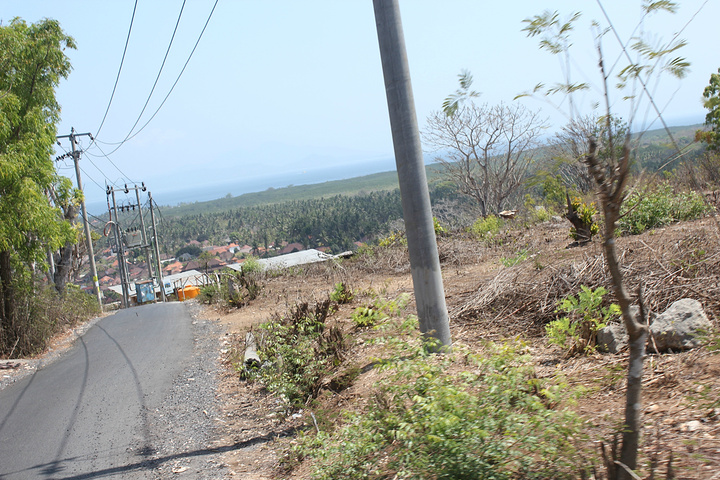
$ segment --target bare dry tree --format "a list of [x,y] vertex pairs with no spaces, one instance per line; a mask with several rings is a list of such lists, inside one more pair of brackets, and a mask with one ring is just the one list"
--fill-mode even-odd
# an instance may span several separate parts
[[628,126],[618,118],[608,122],[606,117],[599,117],[595,115],[585,115],[570,120],[550,141],[548,148],[550,165],[548,165],[549,170],[560,176],[564,185],[571,186],[582,194],[592,191],[595,184],[593,178],[583,160],[589,152],[589,140],[594,137],[599,152],[598,157],[603,158],[610,155],[607,143],[609,138],[623,137],[628,130]]
[[534,160],[546,123],[538,114],[520,105],[479,105],[471,102],[452,111],[435,112],[429,116],[423,137],[439,154],[435,160],[443,165],[445,174],[458,188],[460,192],[476,201],[483,216],[498,212],[517,197],[526,181],[528,171]]

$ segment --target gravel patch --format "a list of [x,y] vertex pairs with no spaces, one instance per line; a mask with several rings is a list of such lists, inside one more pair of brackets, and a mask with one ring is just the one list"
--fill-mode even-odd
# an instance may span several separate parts
[[219,356],[220,342],[224,340],[224,329],[217,322],[202,318],[200,306],[191,302],[188,306],[193,317],[193,328],[194,346],[190,366],[176,379],[170,392],[157,410],[148,413],[152,442],[155,450],[147,461],[155,466],[154,473],[158,479],[177,478],[190,478],[198,480],[211,480],[228,478],[228,470],[222,459],[224,449],[216,441],[222,435],[219,430],[220,400],[218,394],[218,381],[221,370],[221,364]]

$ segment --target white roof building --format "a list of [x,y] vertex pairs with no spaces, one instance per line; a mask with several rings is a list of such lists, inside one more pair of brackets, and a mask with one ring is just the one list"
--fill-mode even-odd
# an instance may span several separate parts
[[[258,263],[262,266],[264,270],[277,270],[299,265],[322,262],[338,258],[351,256],[353,252],[346,252],[336,255],[330,255],[314,249],[310,249],[268,258],[259,259]],[[241,271],[243,263],[227,265],[227,267],[237,271]]]

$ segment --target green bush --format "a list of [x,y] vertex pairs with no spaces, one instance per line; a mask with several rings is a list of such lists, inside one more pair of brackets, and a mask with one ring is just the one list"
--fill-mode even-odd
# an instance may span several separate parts
[[252,256],[248,256],[242,264],[242,271],[247,274],[258,273],[262,272],[263,270],[262,264],[259,262],[257,257]]
[[436,235],[441,236],[447,234],[447,229],[443,227],[437,219],[436,217],[433,217],[433,221],[434,231]]
[[545,326],[550,343],[555,344],[568,351],[570,355],[581,352],[594,351],[597,337],[597,331],[604,327],[612,320],[620,316],[621,312],[618,304],[612,304],[607,307],[602,307],[603,296],[608,292],[603,286],[593,290],[583,285],[577,296],[569,296],[559,302],[556,312],[567,314]]
[[356,327],[362,328],[371,327],[383,328],[381,324],[390,318],[397,316],[403,312],[409,303],[411,298],[409,294],[402,294],[394,299],[386,299],[377,294],[373,294],[373,303],[367,306],[359,307],[351,314],[351,319]]
[[546,202],[555,207],[562,208],[566,205],[566,194],[573,196],[578,193],[574,190],[568,190],[560,175],[554,175],[546,174],[541,186],[542,197]]
[[486,216],[488,217],[477,219],[470,229],[472,233],[480,239],[489,242],[493,242],[495,238],[499,235],[503,223],[501,219],[493,215]]
[[387,247],[399,245],[402,246],[407,246],[407,239],[404,231],[396,231],[391,233],[387,236],[379,239],[378,244],[381,247]]
[[354,295],[351,288],[347,286],[344,282],[340,282],[335,284],[334,289],[330,295],[330,300],[339,304],[346,304],[352,302]]
[[[413,352],[401,351],[381,368],[388,374],[379,384],[366,411],[349,415],[345,426],[332,433],[321,432],[314,436],[305,436],[295,452],[299,457],[310,456],[315,460],[314,479],[494,479],[574,479],[580,461],[574,442],[581,434],[581,421],[574,413],[555,407],[565,400],[566,386],[538,379],[528,356],[522,355],[516,346],[490,344],[487,355],[463,355],[460,361],[449,355],[427,355],[421,347]],[[461,363],[466,367],[460,373],[449,375],[447,371]]]
[[211,304],[209,305],[220,303],[224,300],[218,287],[213,284],[201,286],[197,298],[200,303],[207,304]]
[[703,217],[712,211],[712,207],[705,202],[702,194],[692,191],[674,192],[672,186],[666,181],[654,187],[648,187],[630,194],[623,204],[619,225],[622,231],[631,234],[639,234],[647,230],[660,227],[678,221],[692,220]]
[[553,213],[544,206],[538,205],[533,208],[531,212],[532,218],[531,218],[533,223],[541,223],[549,221],[552,217]]
[[246,272],[244,268],[240,273],[230,269],[225,269],[219,278],[219,284],[212,283],[201,287],[197,298],[200,303],[220,305],[227,307],[242,307],[248,305],[250,301],[254,300],[259,296],[262,289],[262,285],[259,281],[260,275],[250,269],[250,273]]
[[320,380],[329,372],[331,367],[339,364],[346,346],[343,334],[337,327],[326,328],[325,321],[332,312],[331,303],[329,299],[311,306],[307,303],[297,304],[286,316],[278,316],[260,325],[259,332],[258,353],[265,367],[244,373],[263,382],[269,390],[284,400],[289,408],[298,408],[317,395],[321,386]]
[[[596,235],[599,231],[600,228],[598,223],[594,221],[593,216],[598,213],[594,203],[587,204],[577,197],[575,197],[571,202],[571,208],[578,216],[585,226],[589,227],[590,236]],[[575,227],[571,227],[569,236],[575,240],[590,240],[586,238],[580,238]]]
[[52,286],[38,285],[19,277],[14,283],[17,309],[15,321],[3,329],[0,346],[0,356],[11,356],[18,358],[38,354],[46,348],[52,337],[82,322],[100,314],[100,308],[95,295],[84,292],[79,286],[67,283],[64,295],[59,295]]
[[358,307],[352,315],[351,318],[354,324],[358,327],[371,327],[376,325],[380,321],[381,317],[381,313],[378,309],[370,307]]
[[376,253],[375,249],[372,245],[368,244],[361,244],[355,252],[357,257],[370,257],[370,258],[374,257]]

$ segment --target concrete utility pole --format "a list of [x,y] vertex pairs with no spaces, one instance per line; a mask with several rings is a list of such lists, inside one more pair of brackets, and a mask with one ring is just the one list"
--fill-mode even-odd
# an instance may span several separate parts
[[[141,232],[143,245],[143,249],[145,253],[146,258],[146,262],[150,279],[154,285],[155,280],[153,263],[151,259],[150,250],[150,245],[147,239],[146,230],[145,224],[142,212],[142,206],[140,200],[140,189],[135,185],[136,198],[139,211],[139,217],[141,225]],[[145,191],[146,189],[143,182],[142,186],[142,190]]]
[[[102,312],[103,307],[102,298],[102,293],[100,289],[99,284],[90,229],[85,203],[84,195],[81,201],[81,209],[88,253],[94,289]],[[73,127],[71,129],[71,135],[59,136],[56,138],[69,138],[71,142],[72,152],[76,174],[77,186],[82,193],[83,191],[79,165],[80,151],[77,151],[76,136],[87,136],[92,139],[91,133],[76,134]]]
[[[151,193],[147,192],[150,205],[150,212],[153,230],[153,243],[150,243],[142,210],[143,208],[140,198],[140,191],[147,191],[146,187],[143,182],[140,188],[136,185],[128,188],[127,183],[124,188],[116,189],[107,185],[106,190],[108,198],[108,211],[113,224],[118,248],[117,252],[123,292],[123,305],[126,309],[129,305],[130,277],[125,267],[126,263],[125,256],[126,249],[140,248],[144,249],[148,270],[148,274],[153,286],[157,283],[161,290],[162,301],[166,301],[163,288],[163,284],[155,222]],[[137,241],[137,228],[124,229],[120,223],[118,211],[134,211],[136,206],[139,210],[138,215],[141,225],[140,229],[141,241]],[[135,190],[136,204],[118,206],[115,195],[115,191],[122,191],[127,195],[131,190]],[[112,197],[112,206],[109,202]],[[157,267],[157,277],[155,271]]]
[[160,287],[161,297],[162,301],[165,302],[166,298],[164,287],[164,283],[163,279],[159,248],[156,225],[153,206],[153,201],[152,197],[151,192],[148,192],[148,196],[150,207],[150,212],[153,235],[153,245],[155,253],[156,264],[158,279],[158,283]]
[[449,323],[435,235],[427,181],[412,90],[399,8],[397,0],[373,0],[393,141],[401,194],[415,296],[421,332],[424,336],[436,338],[440,343],[434,350],[443,350],[451,345]]
[[113,212],[115,213],[114,227],[117,249],[117,257],[123,295],[123,308],[129,308],[129,281],[126,269],[122,232],[120,227],[114,188],[110,187],[107,187],[107,195],[112,197],[112,209],[110,205],[109,197],[108,200],[109,217],[112,222]]

